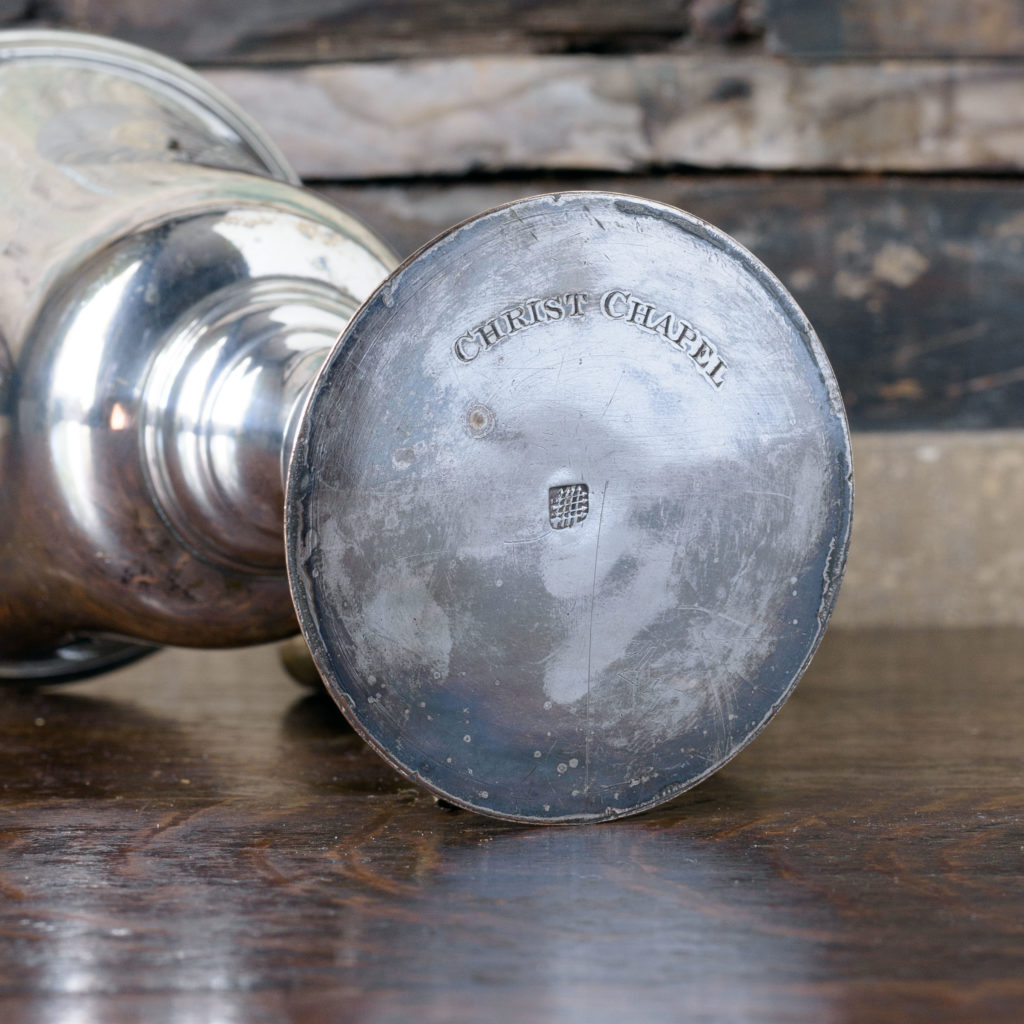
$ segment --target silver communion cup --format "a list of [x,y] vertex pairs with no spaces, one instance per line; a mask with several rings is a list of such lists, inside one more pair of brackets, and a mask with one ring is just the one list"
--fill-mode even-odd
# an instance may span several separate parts
[[240,112],[184,68],[123,44],[52,32],[0,36],[0,122],[4,147],[0,278],[0,676],[49,681],[99,671],[162,645],[231,646],[286,636],[300,626],[329,691],[357,729],[396,769],[457,805],[530,823],[598,821],[654,807],[716,771],[763,728],[794,688],[827,627],[846,559],[852,507],[852,467],[845,413],[830,367],[812,328],[778,280],[733,239],[695,217],[644,199],[592,191],[534,197],[491,210],[445,233],[397,268],[388,248],[347,215],[303,190],[271,142]]

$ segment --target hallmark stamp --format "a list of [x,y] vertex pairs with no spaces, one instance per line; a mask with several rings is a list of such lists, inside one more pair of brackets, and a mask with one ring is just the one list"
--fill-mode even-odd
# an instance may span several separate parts
[[549,521],[552,527],[557,530],[569,528],[585,520],[589,511],[589,487],[584,483],[555,486],[549,489],[548,503]]

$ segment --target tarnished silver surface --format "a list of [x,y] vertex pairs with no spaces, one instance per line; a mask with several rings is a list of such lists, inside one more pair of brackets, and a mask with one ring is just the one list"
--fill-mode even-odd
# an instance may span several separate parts
[[497,816],[529,821],[592,821],[625,815],[666,800],[716,770],[757,734],[789,695],[822,637],[844,568],[852,507],[852,468],[846,420],[831,370],[810,325],[777,280],[737,242],[695,218],[657,203],[609,194],[577,193],[534,198],[499,208],[451,230],[403,265],[359,311],[313,387],[290,467],[287,508],[289,569],[301,624],[327,686],[362,734],[400,771],[457,804]]
[[[159,643],[218,646],[270,639],[293,629],[280,532],[288,452],[288,558],[292,594],[319,669],[359,729],[399,769],[464,807],[527,821],[586,821],[621,816],[666,799],[710,773],[760,730],[791,690],[823,633],[845,562],[852,492],[848,434],[835,382],[809,324],[771,275],[736,243],[694,218],[652,202],[597,193],[539,197],[489,212],[435,241],[375,290],[395,261],[385,247],[346,215],[293,186],[291,172],[254,125],[184,69],[129,46],[56,32],[0,36],[0,623],[0,678],[69,678],[113,667]],[[340,343],[330,346],[371,292]]]
[[132,46],[70,33],[13,31],[0,38],[0,679],[70,678],[98,671],[149,650],[149,643],[226,646],[272,639],[295,631],[282,542],[284,468],[306,389],[352,312],[396,263],[386,247],[349,216],[295,186],[297,179],[270,140],[241,112],[185,68]]

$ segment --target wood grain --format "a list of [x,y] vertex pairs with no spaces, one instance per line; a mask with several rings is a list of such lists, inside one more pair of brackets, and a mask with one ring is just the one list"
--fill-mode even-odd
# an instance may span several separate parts
[[1016,0],[878,0],[767,0],[764,18],[770,49],[789,56],[822,58],[877,57],[972,57],[1019,58],[1024,48],[1024,7]]
[[844,179],[839,177],[695,176],[584,176],[539,177],[460,184],[322,186],[328,197],[366,221],[400,253],[410,253],[443,229],[488,208],[521,196],[569,188],[599,188],[638,194],[686,209],[730,232],[759,256],[791,290],[820,335],[837,374],[852,423],[857,430],[1024,427],[1024,351],[1019,328],[1020,283],[1024,278],[1024,186],[1007,182]]
[[109,35],[156,49],[186,61],[225,62],[299,62],[476,53],[541,52],[621,52],[671,49],[691,40],[720,42],[743,41],[761,34],[754,6],[744,0],[645,0],[644,4],[628,6],[593,0],[489,0],[485,5],[471,0],[298,0],[286,4],[271,0],[250,0],[243,8],[231,0],[179,0],[171,5],[154,0],[50,0],[38,5],[19,0],[0,0],[0,18],[10,23],[43,23]]
[[0,0],[0,25],[46,25],[105,34],[154,48],[188,62],[227,63],[310,62],[507,53],[609,53],[690,51],[722,46],[758,52],[764,39],[770,52],[798,58],[904,57],[1019,58],[1024,44],[1024,15],[1017,0],[769,0],[645,0],[644,4],[623,5],[591,0],[492,0],[485,5],[469,0],[302,0],[283,5],[272,0],[251,0],[243,11],[231,0],[179,0],[173,6],[153,0]]
[[1018,522],[1024,503],[1024,431],[884,431],[853,434],[856,495],[856,515],[847,573],[836,610],[835,623],[853,627],[922,626],[953,628],[1000,625],[1024,628],[1024,539]]
[[508,1020],[673,1020],[1015,1022],[1024,996],[1024,793],[1020,746],[1024,720],[1024,636],[1018,632],[831,632],[798,692],[765,733],[714,779],[656,812],[607,826],[530,829],[445,810],[396,775],[340,725],[334,709],[285,680],[269,649],[230,654],[167,653],[113,676],[49,693],[2,693],[0,815],[0,1009],[6,1022],[89,1020],[438,1021]]
[[210,80],[238,101],[270,131],[305,178],[354,179],[540,170],[639,171],[693,167],[718,169],[1008,173],[1024,169],[1024,66],[1020,63],[905,61],[798,64],[757,57],[706,55],[607,57],[601,56],[505,56],[262,69],[210,68]]

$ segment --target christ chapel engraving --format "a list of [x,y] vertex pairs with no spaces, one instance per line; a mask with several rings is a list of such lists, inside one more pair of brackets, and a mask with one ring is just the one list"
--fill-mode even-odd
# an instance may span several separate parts
[[454,354],[459,363],[470,363],[482,354],[523,331],[539,325],[592,315],[623,322],[650,334],[660,336],[672,347],[688,356],[694,366],[715,389],[723,387],[728,367],[717,346],[678,313],[623,288],[612,288],[595,300],[587,292],[577,291],[528,299],[506,309],[461,334],[452,345]]

